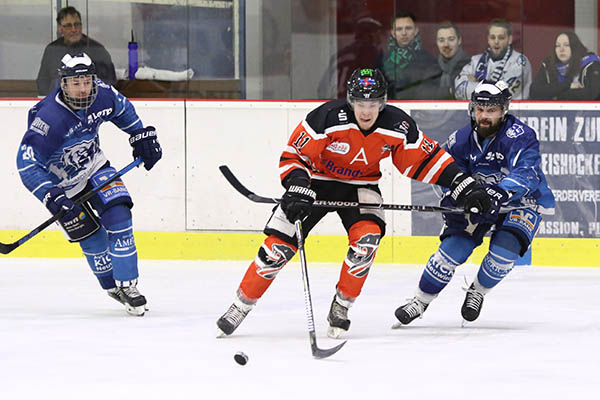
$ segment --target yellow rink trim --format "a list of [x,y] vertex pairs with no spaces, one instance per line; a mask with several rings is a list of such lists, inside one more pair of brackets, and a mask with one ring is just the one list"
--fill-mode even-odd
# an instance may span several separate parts
[[[141,259],[220,260],[253,260],[265,237],[262,233],[186,232],[169,233],[135,232],[135,239]],[[578,239],[536,238],[532,248],[532,264],[543,266],[600,266],[600,239]],[[438,237],[408,236],[395,236],[383,238],[376,260],[380,263],[424,264],[439,245]],[[82,253],[78,245],[67,242],[59,231],[44,231],[5,257],[36,257],[59,258],[81,257]],[[322,235],[312,235],[307,239],[306,248],[308,262],[342,262],[347,252],[347,240],[346,236]],[[5,243],[12,243],[28,233],[28,231],[0,231],[0,242]],[[475,251],[469,262],[479,263],[487,250],[487,241]]]

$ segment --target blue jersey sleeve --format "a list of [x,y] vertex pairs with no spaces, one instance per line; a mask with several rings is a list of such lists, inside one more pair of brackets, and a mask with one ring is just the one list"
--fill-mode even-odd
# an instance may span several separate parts
[[521,138],[512,146],[508,154],[508,161],[510,172],[497,184],[503,189],[512,193],[511,200],[517,200],[535,191],[541,183],[542,179],[539,173],[541,158],[539,150],[539,144],[534,136],[529,135]]
[[61,132],[64,128],[61,120],[54,117],[45,110],[40,110],[43,104],[44,99],[30,110],[28,116],[28,128],[20,144],[17,154],[17,166],[20,178],[27,189],[30,191],[41,201],[46,191],[55,185],[57,180],[56,176],[49,171],[47,166],[49,157],[61,144]]
[[132,103],[123,95],[113,87],[102,82],[99,86],[102,85],[105,90],[109,89],[113,97],[114,111],[110,120],[112,122],[120,129],[130,134],[136,130],[141,129],[144,127],[142,122],[137,113]]
[[470,173],[468,165],[468,150],[466,151],[464,150],[469,148],[465,142],[465,136],[469,136],[467,132],[465,132],[465,128],[454,132],[450,135],[447,140],[441,147],[448,152],[452,156],[455,161],[457,165],[463,172]]

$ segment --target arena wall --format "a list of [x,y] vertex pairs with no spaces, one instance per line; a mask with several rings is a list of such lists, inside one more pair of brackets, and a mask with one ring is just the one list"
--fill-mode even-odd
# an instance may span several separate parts
[[[165,156],[150,173],[141,168],[129,172],[123,179],[134,200],[134,225],[140,257],[155,259],[252,259],[263,238],[261,231],[271,211],[272,206],[252,203],[237,193],[220,174],[217,166],[227,164],[246,186],[260,195],[279,196],[283,193],[278,176],[278,158],[288,135],[302,118],[320,102],[135,100],[134,104],[145,125],[155,125]],[[4,244],[15,241],[49,217],[47,211],[21,184],[16,168],[15,159],[18,145],[26,128],[27,112],[36,100],[0,100],[0,117],[3,122],[4,144],[0,149],[0,172],[5,194],[0,201],[0,239]],[[438,243],[435,235],[413,236],[412,213],[387,211],[388,233],[378,254],[378,262],[415,264],[425,262]],[[533,265],[596,265],[599,240],[592,237],[580,238],[536,238],[532,253]],[[307,244],[309,260],[322,261],[338,261],[344,258],[347,244],[343,229],[335,214],[331,214],[315,228]],[[54,226],[8,255],[18,257],[79,257],[81,252],[78,246],[66,242]],[[100,144],[117,170],[131,161],[131,151],[126,134],[107,122],[100,128]],[[381,187],[386,203],[409,204],[416,201],[411,198],[411,181],[396,173],[387,159],[383,164]],[[547,111],[584,110],[594,114],[596,103],[519,103],[512,106],[515,111]],[[464,110],[464,122],[468,122],[465,102],[445,102],[431,103],[418,102],[414,103],[395,103],[409,113],[413,110],[434,110],[453,112]],[[481,257],[482,251],[472,257]]]

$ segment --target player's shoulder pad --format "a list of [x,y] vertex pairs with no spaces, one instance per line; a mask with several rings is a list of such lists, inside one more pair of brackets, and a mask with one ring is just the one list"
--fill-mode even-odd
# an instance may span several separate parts
[[530,127],[512,115],[508,114],[506,121],[505,132],[505,136],[510,139],[526,139],[524,140],[532,139],[536,139],[536,134],[534,130]]
[[415,143],[419,137],[419,130],[417,125],[413,118],[409,116],[406,112],[399,108],[389,104],[387,104],[381,112],[377,121],[377,127],[380,128],[401,133],[407,138],[408,143]]
[[469,124],[465,126],[453,132],[454,133],[450,136],[453,136],[453,141],[454,141],[452,145],[456,144],[460,147],[464,146],[468,143],[470,138],[473,133],[473,129],[471,125]]
[[315,132],[320,133],[324,133],[325,130],[330,127],[349,123],[349,116],[352,112],[345,99],[339,99],[335,100],[329,101],[310,111],[306,117],[306,121]]
[[113,86],[99,79],[96,79],[95,81],[99,89],[101,88],[106,89],[111,89],[112,87]]
[[64,128],[69,115],[65,116],[66,110],[55,101],[56,92],[52,96],[48,96],[38,103],[29,111],[28,128],[29,131],[39,134],[44,137],[49,135],[52,131],[65,129]]

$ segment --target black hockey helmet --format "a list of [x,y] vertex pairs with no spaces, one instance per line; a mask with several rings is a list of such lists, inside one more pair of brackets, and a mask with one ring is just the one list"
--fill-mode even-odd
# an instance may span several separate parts
[[510,101],[512,97],[510,90],[507,84],[503,81],[492,82],[492,81],[485,80],[480,82],[471,95],[471,100],[469,106],[469,113],[472,119],[474,116],[474,106],[500,106],[502,109],[502,115],[505,116],[508,112]]
[[387,82],[382,72],[377,69],[359,68],[353,72],[347,83],[347,101],[351,108],[353,108],[353,101],[377,101],[381,102],[380,111],[384,109],[387,98]]
[[[59,70],[60,84],[64,99],[69,105],[75,109],[88,109],[94,101],[97,95],[96,71],[94,63],[86,53],[80,53],[74,56],[67,54],[62,58]],[[90,93],[85,97],[76,97],[67,93],[67,88],[75,78],[89,77],[91,78],[92,86]]]

